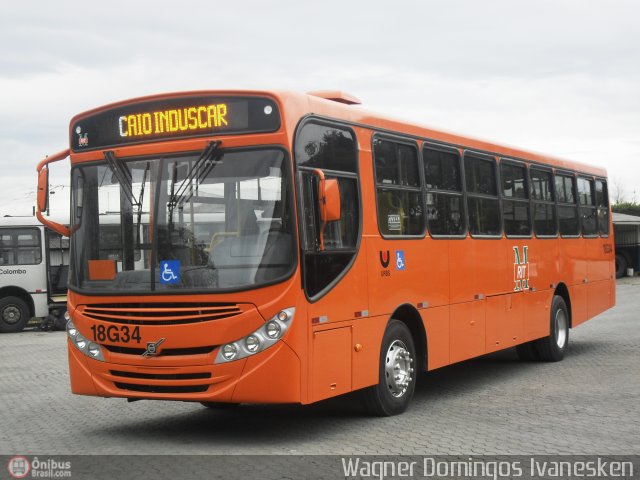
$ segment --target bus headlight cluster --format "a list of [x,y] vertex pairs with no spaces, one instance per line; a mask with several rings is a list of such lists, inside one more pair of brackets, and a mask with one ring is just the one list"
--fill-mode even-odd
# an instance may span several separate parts
[[[105,361],[102,351],[99,345],[86,339],[78,330],[70,319],[68,319],[66,327],[67,333],[69,338],[76,348],[85,355],[99,361]],[[68,314],[65,314],[65,318],[68,318]]]
[[262,351],[270,347],[279,341],[289,327],[293,318],[295,312],[295,308],[288,308],[281,311],[263,325],[257,330],[243,338],[228,344],[223,345],[218,352],[214,364],[224,363],[241,359]]

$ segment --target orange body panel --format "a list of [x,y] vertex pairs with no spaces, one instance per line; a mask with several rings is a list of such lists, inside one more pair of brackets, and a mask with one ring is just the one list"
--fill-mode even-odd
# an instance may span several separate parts
[[[375,180],[371,145],[374,132],[396,133],[414,141],[420,150],[423,141],[443,143],[560,168],[578,170],[583,174],[606,177],[605,170],[564,160],[388,119],[355,106],[307,95],[284,92],[190,92],[189,94],[268,96],[276,102],[282,114],[282,126],[274,133],[223,136],[224,148],[258,145],[279,145],[292,153],[295,131],[300,121],[311,114],[349,124],[354,131],[358,145],[362,234],[355,259],[338,282],[323,297],[311,302],[303,291],[300,259],[293,275],[279,284],[243,292],[192,295],[92,296],[69,292],[69,312],[78,330],[90,340],[96,327],[110,323],[91,315],[91,305],[208,302],[223,302],[236,305],[240,312],[229,318],[186,325],[140,324],[140,348],[165,337],[164,349],[212,348],[200,354],[148,357],[126,353],[131,343],[108,338],[103,362],[86,357],[69,341],[69,359],[72,391],[77,394],[120,397],[229,402],[297,402],[305,404],[377,384],[381,343],[388,320],[401,308],[417,312],[427,336],[415,340],[426,344],[429,370],[549,335],[549,311],[555,289],[562,283],[569,290],[573,328],[615,304],[613,261],[613,238],[479,238],[435,239],[426,234],[417,238],[389,239],[381,236],[377,220]],[[282,309],[295,307],[295,316],[282,341],[260,353],[231,363],[213,364],[221,345],[249,335]],[[202,151],[212,139],[200,137],[110,148],[118,158],[167,153]],[[162,393],[152,391],[155,386],[169,385],[204,385],[205,390],[197,393]],[[103,159],[103,150],[70,154],[72,165]],[[113,278],[111,270],[94,260],[89,278]],[[132,384],[149,387],[150,392],[121,389],[116,384]],[[526,274],[528,288],[517,288],[518,267]],[[106,108],[128,105],[122,102],[76,116],[70,124]],[[184,94],[154,96],[136,100],[161,100]],[[401,251],[404,258],[403,269],[396,266],[396,254]],[[515,261],[527,251],[526,269]],[[167,380],[171,375],[182,375],[181,380]]]

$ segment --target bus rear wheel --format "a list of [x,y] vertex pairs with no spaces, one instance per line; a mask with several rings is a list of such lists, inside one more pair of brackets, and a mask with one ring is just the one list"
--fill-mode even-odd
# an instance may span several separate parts
[[19,332],[25,327],[29,319],[29,310],[27,305],[21,298],[13,296],[10,296],[0,299],[0,332],[5,333]]
[[569,339],[569,316],[565,301],[562,297],[556,295],[553,298],[550,319],[550,335],[546,337],[539,339],[534,342],[534,347],[541,361],[554,362],[562,360],[568,347]]
[[400,414],[406,410],[414,393],[417,375],[414,371],[415,366],[416,352],[412,336],[406,325],[398,320],[392,319],[388,324],[382,341],[379,370],[379,382],[363,391],[365,407],[369,413],[378,416],[390,416]]

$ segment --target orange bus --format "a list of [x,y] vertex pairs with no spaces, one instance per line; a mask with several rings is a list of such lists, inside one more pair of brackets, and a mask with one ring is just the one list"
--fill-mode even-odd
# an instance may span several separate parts
[[[396,415],[408,407],[419,373],[513,346],[524,360],[561,361],[568,347],[570,330],[615,304],[614,254],[605,170],[398,121],[361,109],[356,98],[340,92],[202,91],[145,97],[109,105],[75,116],[70,123],[70,148],[43,160],[38,167],[38,216],[44,224],[71,238],[67,333],[71,386],[75,394],[124,398],[193,401],[216,407],[245,402],[306,404],[362,389],[365,407],[376,415]],[[71,221],[68,229],[41,216],[47,205],[48,164],[71,157]],[[105,225],[113,226],[108,239]]]

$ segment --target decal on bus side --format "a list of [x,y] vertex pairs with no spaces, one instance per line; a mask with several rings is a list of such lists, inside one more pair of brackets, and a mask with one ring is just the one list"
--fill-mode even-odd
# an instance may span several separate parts
[[10,275],[14,274],[21,275],[26,275],[27,271],[22,269],[10,269],[4,270],[6,269],[0,269],[0,275]]
[[390,252],[391,251],[387,250],[385,251],[387,252],[379,251],[379,257],[380,263],[382,267],[381,274],[382,277],[387,277],[391,276],[391,273],[388,267],[389,267],[390,261]]
[[514,254],[514,280],[515,286],[514,291],[521,291],[529,289],[529,273],[528,250],[528,246],[523,246],[523,254],[521,258],[520,252],[518,246],[513,246]]

